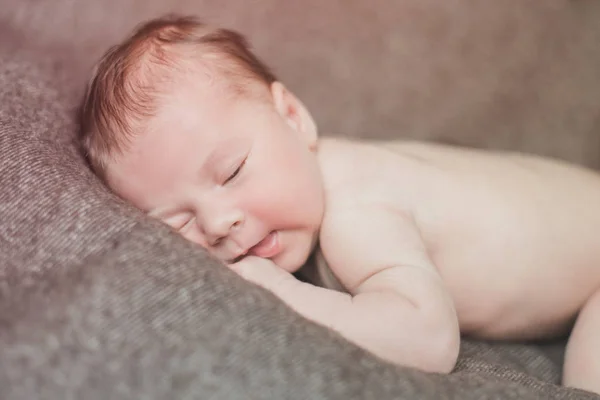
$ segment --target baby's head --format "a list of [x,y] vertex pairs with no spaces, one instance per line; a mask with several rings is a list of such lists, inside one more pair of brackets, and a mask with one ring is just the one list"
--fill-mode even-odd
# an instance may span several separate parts
[[169,17],[152,21],[141,26],[124,42],[108,51],[97,66],[82,108],[82,145],[93,169],[114,192],[151,216],[164,222],[190,240],[199,244],[224,261],[233,260],[246,253],[268,258],[289,271],[294,271],[304,263],[314,245],[324,212],[324,197],[320,171],[316,155],[317,131],[312,118],[301,102],[276,79],[272,74],[249,50],[243,37],[232,31],[210,27],[190,18]]

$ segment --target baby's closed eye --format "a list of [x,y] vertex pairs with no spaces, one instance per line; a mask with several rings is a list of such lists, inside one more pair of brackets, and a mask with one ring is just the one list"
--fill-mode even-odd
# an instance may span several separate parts
[[196,220],[196,218],[195,217],[191,217],[178,228],[175,228],[178,232],[183,234],[189,230],[194,224]]
[[235,163],[233,167],[228,170],[232,170],[230,169],[235,168],[233,171],[228,173],[227,177],[224,181],[223,183],[224,185],[230,182],[237,177],[243,168],[246,162],[247,158],[245,156],[241,162],[237,163]]
[[181,214],[176,215],[166,218],[160,220],[176,231],[181,232],[185,231],[195,220],[195,216],[189,213]]

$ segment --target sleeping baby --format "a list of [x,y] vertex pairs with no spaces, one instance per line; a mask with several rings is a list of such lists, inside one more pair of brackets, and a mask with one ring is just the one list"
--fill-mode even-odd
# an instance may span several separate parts
[[[600,393],[600,180],[597,174],[573,165],[534,156],[465,149],[435,144],[319,138],[312,116],[299,99],[249,50],[243,37],[233,31],[211,27],[187,17],[167,17],[145,23],[121,44],[109,50],[96,67],[82,109],[82,145],[94,171],[119,196],[205,249],[242,277],[269,290],[303,316],[325,326],[387,361],[432,372],[450,372],[456,363],[461,333],[478,338],[522,340],[553,337],[571,332],[565,357],[564,384]],[[292,274],[302,267],[313,250],[321,256],[322,277],[339,290],[299,281]]]

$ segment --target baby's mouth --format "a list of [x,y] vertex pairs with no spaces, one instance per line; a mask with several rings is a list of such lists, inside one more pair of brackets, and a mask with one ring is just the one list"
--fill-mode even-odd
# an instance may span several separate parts
[[242,253],[226,262],[231,263],[237,263],[245,257],[251,255],[263,258],[269,258],[275,255],[280,252],[280,247],[279,239],[278,235],[276,231],[273,231],[268,234],[259,242],[247,250],[243,251]]
[[271,231],[268,235],[255,245],[248,250],[247,254],[257,256],[263,258],[270,258],[279,253],[280,249],[279,234],[278,236],[277,231]]

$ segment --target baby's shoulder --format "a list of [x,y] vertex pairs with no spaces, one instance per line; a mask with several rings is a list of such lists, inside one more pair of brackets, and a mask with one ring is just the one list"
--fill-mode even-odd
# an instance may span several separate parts
[[[363,171],[372,173],[372,168],[398,167],[400,162],[405,167],[415,164],[411,169],[428,161],[431,155],[442,150],[446,153],[450,152],[449,147],[444,147],[428,143],[402,140],[359,139],[355,138],[326,137],[319,139],[318,150],[318,157],[322,168],[356,172]],[[414,163],[419,160],[419,164]]]
[[384,168],[382,164],[383,159],[388,156],[383,149],[376,145],[371,141],[352,139],[330,138],[325,138],[319,140],[318,151],[318,159],[325,183],[336,184],[347,187],[351,184],[354,185],[358,182],[364,183],[365,179],[370,179]]
[[373,172],[372,159],[369,155],[365,154],[365,150],[359,142],[341,139],[328,138],[320,140],[317,155],[327,202],[329,207],[333,206],[341,200],[346,199],[359,199],[369,189],[365,182],[369,182]]
[[409,157],[393,148],[393,142],[386,141],[327,138],[320,141],[318,149],[318,158],[326,193],[330,195],[331,199],[343,200],[374,199],[378,201],[398,197],[397,189],[401,187],[403,191],[408,190],[414,183],[415,177],[422,176],[423,162],[415,162],[415,157]]
[[318,142],[318,146],[317,150],[318,158],[322,168],[331,168],[335,166],[349,162],[353,157],[362,153],[361,142],[355,140],[333,137],[328,137],[326,138],[320,138]]

